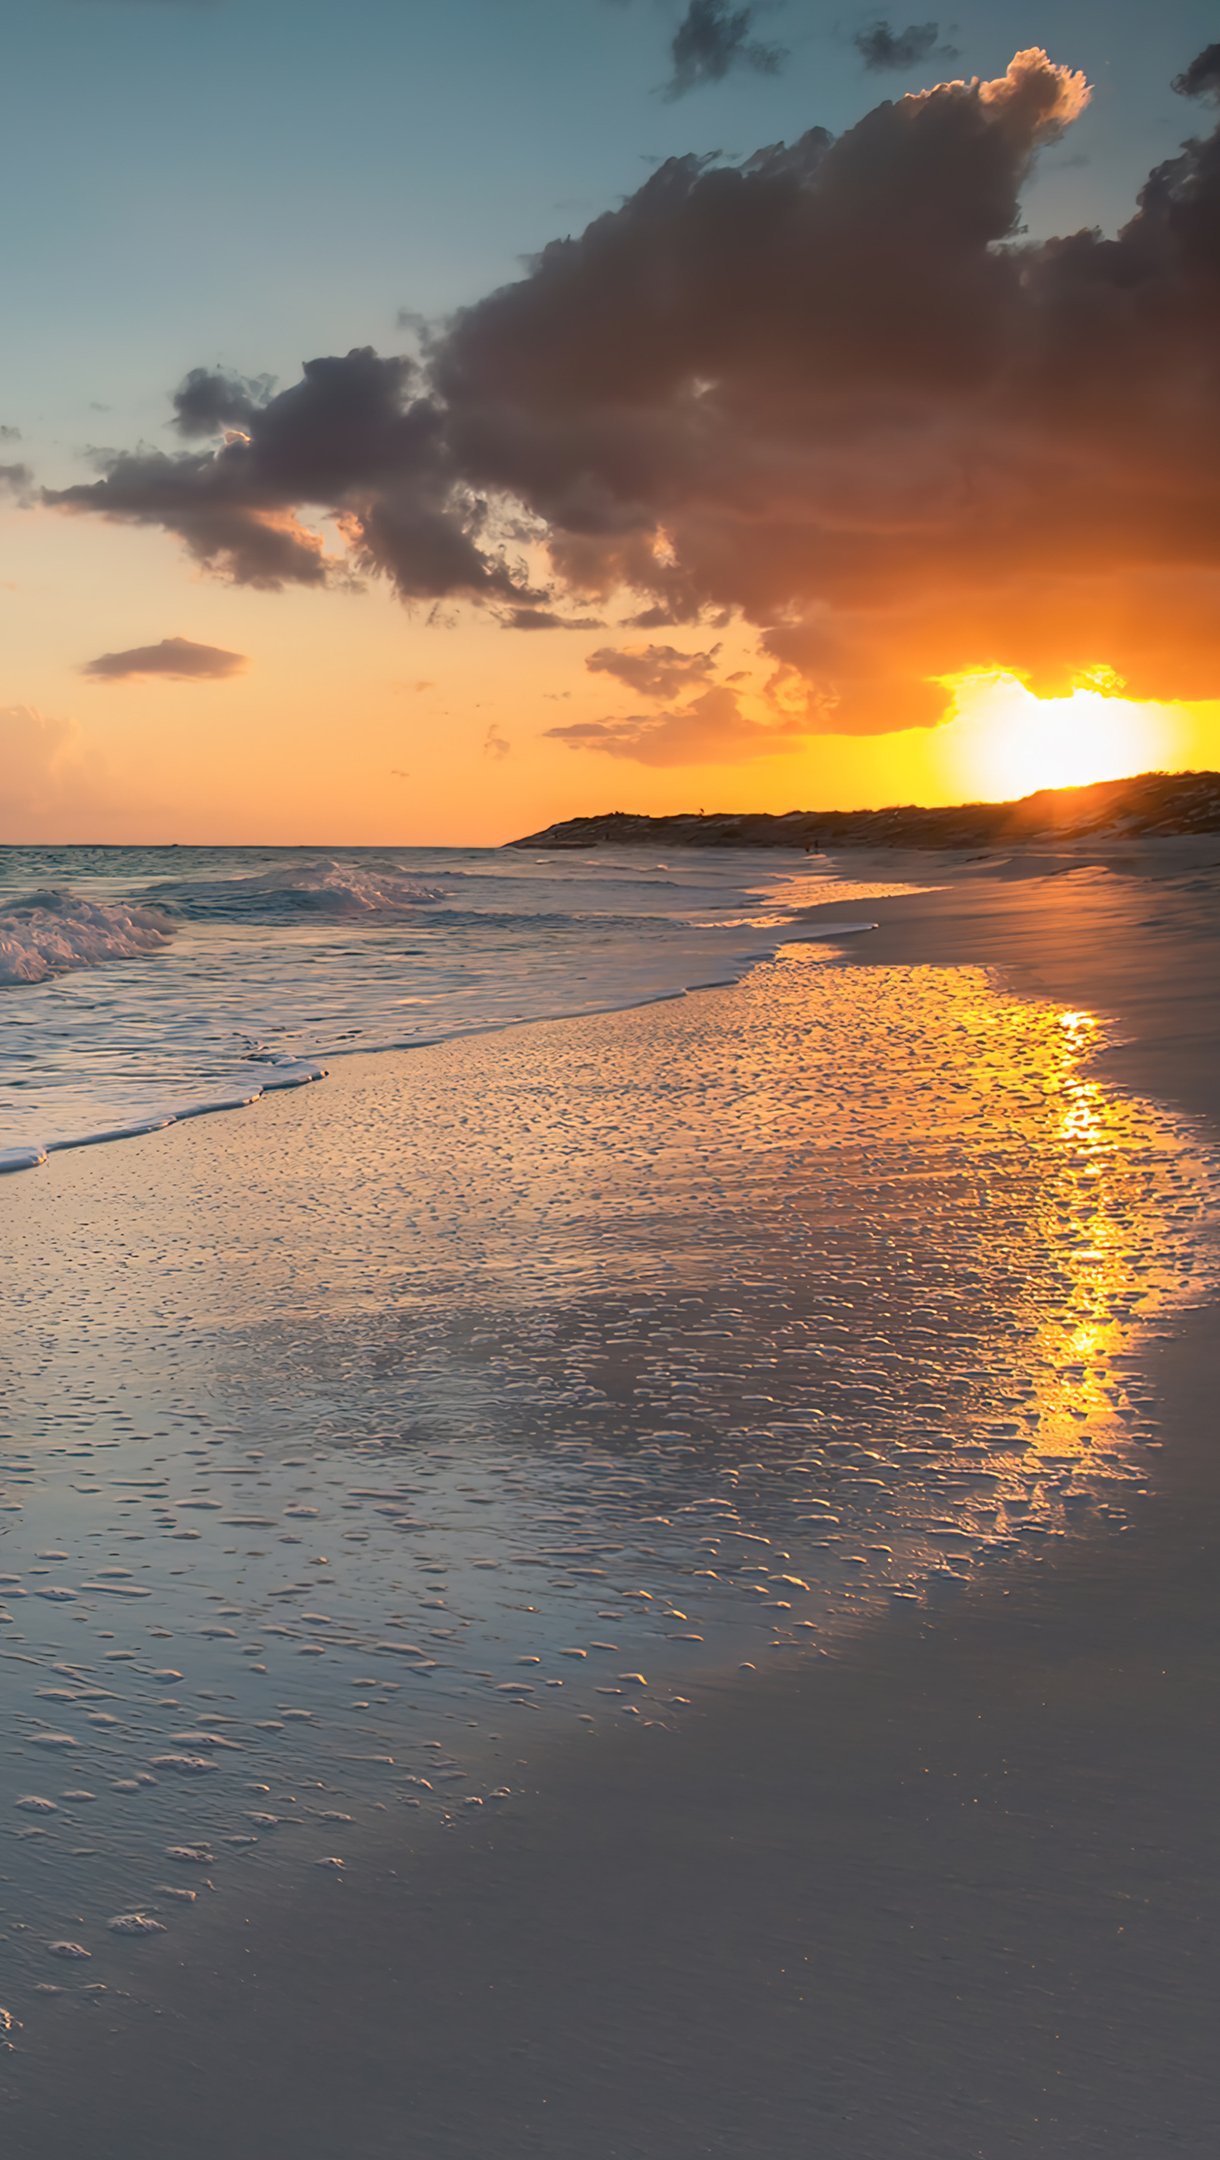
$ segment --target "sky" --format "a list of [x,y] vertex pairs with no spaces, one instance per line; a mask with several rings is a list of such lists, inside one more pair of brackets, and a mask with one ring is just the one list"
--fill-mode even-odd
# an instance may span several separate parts
[[583,811],[830,807],[997,796],[1149,767],[1220,766],[1220,52],[1211,0],[961,0],[942,17],[799,0],[0,0],[8,89],[0,156],[5,317],[0,375],[0,839],[489,844]]

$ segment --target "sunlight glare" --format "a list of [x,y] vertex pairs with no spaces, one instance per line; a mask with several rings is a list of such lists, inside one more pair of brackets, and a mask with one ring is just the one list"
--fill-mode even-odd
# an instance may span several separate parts
[[1045,788],[1071,787],[1160,768],[1173,757],[1175,731],[1171,708],[1135,703],[1097,686],[1102,676],[1078,684],[1067,697],[1041,699],[1011,674],[963,677],[956,685],[957,711],[944,732],[944,757],[961,790],[987,799],[1008,800]]

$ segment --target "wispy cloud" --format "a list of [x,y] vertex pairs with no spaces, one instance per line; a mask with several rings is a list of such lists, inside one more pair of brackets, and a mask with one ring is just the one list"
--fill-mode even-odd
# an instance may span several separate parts
[[719,82],[740,68],[774,76],[782,70],[790,57],[785,49],[754,36],[757,11],[753,5],[731,6],[727,0],[691,0],[671,42],[672,73],[664,94],[672,101],[703,85]]
[[770,722],[751,721],[742,711],[737,695],[725,685],[712,685],[679,709],[562,725],[544,731],[545,735],[575,750],[590,750],[654,767],[740,763],[793,750],[811,731],[807,721],[785,716]]
[[719,646],[703,651],[685,652],[670,645],[650,644],[643,647],[600,647],[588,656],[585,664],[589,671],[611,676],[639,695],[659,699],[671,699],[694,687],[706,684],[713,675]]
[[499,618],[503,627],[519,631],[591,630],[603,627],[601,618],[563,614],[553,609],[536,606],[518,606],[505,611]]
[[899,30],[883,19],[877,19],[855,33],[852,41],[866,68],[873,72],[909,72],[935,54],[938,58],[951,59],[957,56],[953,47],[940,43],[940,25],[935,21],[913,24]]
[[80,726],[71,718],[48,715],[25,705],[0,708],[0,840],[10,841],[85,832],[113,806],[111,789],[101,758],[87,747]]

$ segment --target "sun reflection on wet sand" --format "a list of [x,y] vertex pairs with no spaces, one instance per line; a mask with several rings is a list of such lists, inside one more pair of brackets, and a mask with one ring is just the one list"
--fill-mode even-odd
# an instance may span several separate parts
[[48,1943],[79,1936],[94,1972],[133,1982],[157,1948],[110,1932],[106,1917],[146,1914],[185,1937],[190,1852],[222,1890],[237,1866],[282,1872],[342,1857],[346,1827],[407,1807],[460,1831],[464,1802],[505,1805],[494,1734],[517,1762],[530,1734],[617,1715],[674,1723],[716,1672],[822,1653],[898,1600],[941,1606],[994,1566],[1122,1526],[1155,1465],[1156,1412],[1135,1357],[1141,1330],[1209,1280],[1213,1166],[1187,1123],[1108,1088],[1093,1064],[1103,1034],[1096,1016],[1012,997],[978,969],[859,967],[799,944],[731,990],[604,1019],[556,1023],[392,1059],[357,1060],[328,1090],[215,1131],[186,1127],[16,1193],[0,1234],[9,1305],[0,1681],[13,1746],[0,1767],[0,1818],[20,1823],[10,1948],[30,1983],[44,1979]]
[[[1088,1068],[1105,1041],[1098,1017],[1080,1009],[1058,1013],[1063,1052],[1056,1058],[1053,1041],[1045,1081],[1048,1103],[1059,1105],[1052,1124],[1059,1171],[1044,1197],[1041,1235],[1048,1249],[1059,1253],[1063,1284],[1063,1303],[1039,1324],[1034,1344],[1041,1378],[1034,1445],[1041,1455],[1086,1462],[1091,1452],[1108,1453],[1122,1436],[1123,1421],[1116,1407],[1122,1392],[1114,1362],[1130,1348],[1133,1327],[1186,1294],[1198,1261],[1173,1243],[1158,1265],[1156,1216],[1167,1200],[1163,1188],[1148,1196],[1134,1168],[1141,1152],[1154,1142],[1171,1154],[1174,1140],[1155,1115],[1105,1086]],[[1156,1121],[1153,1134],[1138,1129],[1149,1115]]]

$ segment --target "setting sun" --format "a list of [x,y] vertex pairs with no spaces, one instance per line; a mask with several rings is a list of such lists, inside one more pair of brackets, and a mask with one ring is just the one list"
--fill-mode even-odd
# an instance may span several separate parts
[[1214,1827],[1220,1303],[1220,34],[1216,0],[890,8],[883,0],[8,0],[0,195],[8,211],[0,436],[0,1281],[3,1287],[0,1629],[0,2095],[15,2160],[495,2160],[742,2160],[1191,2155],[1213,2149],[1220,1898]]
[[1177,732],[1171,707],[1132,702],[1093,684],[1080,683],[1067,697],[1041,699],[1013,675],[964,678],[958,686],[958,712],[944,732],[944,756],[962,788],[990,799],[1008,800],[1042,789],[1083,785],[1156,768],[1172,757]]

